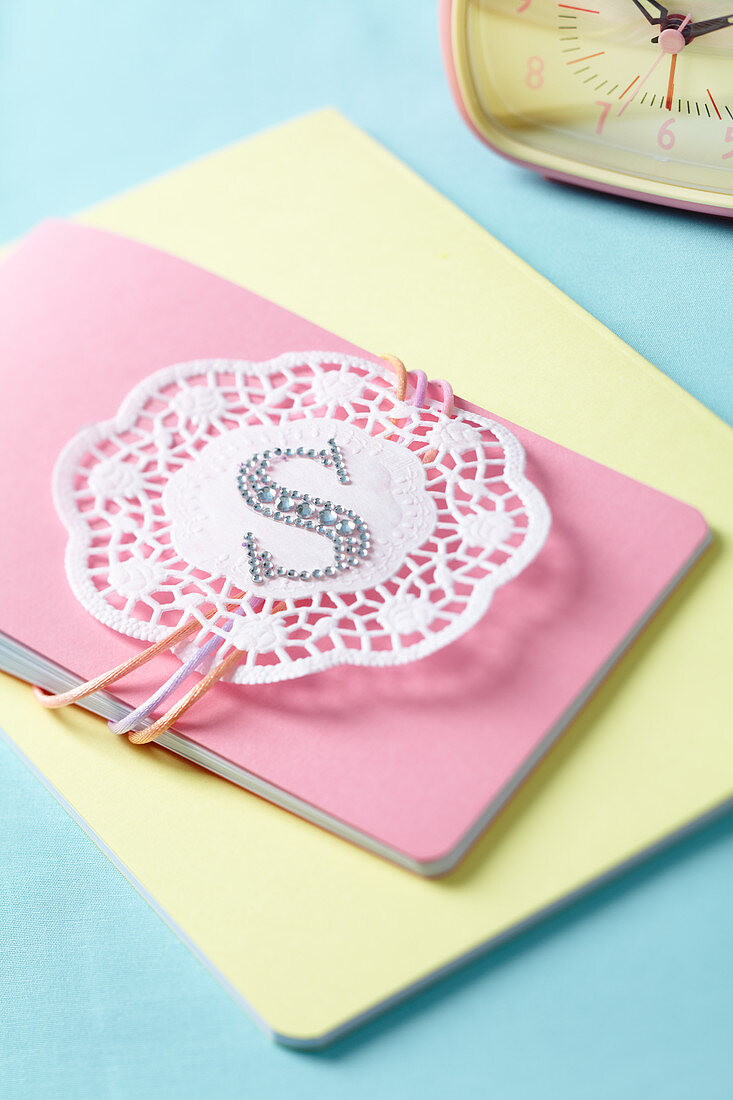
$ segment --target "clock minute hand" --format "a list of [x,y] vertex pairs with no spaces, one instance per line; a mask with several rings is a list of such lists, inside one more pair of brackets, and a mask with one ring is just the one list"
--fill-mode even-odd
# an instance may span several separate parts
[[[662,5],[653,0],[633,0],[634,4],[642,13],[649,23],[661,25],[663,21],[667,19],[668,15],[668,10]],[[653,12],[648,9],[653,9]],[[654,12],[658,13],[655,16]]]
[[692,39],[733,25],[733,14],[730,14],[711,19],[691,23],[689,28]]
[[[690,35],[690,42],[695,38],[723,29],[733,26],[733,14],[729,14],[711,19],[691,23],[689,27]],[[658,42],[658,36],[651,40],[653,43]]]

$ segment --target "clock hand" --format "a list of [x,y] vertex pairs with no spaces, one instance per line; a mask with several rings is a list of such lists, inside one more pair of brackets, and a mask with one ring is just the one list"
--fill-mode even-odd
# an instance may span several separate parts
[[674,88],[674,84],[677,58],[677,54],[673,52],[670,56],[670,67],[667,90],[665,104],[666,110],[671,110]]
[[[691,23],[689,28],[690,40],[713,32],[722,29],[733,26],[733,14],[728,15],[706,20]],[[658,42],[658,36],[650,40],[654,43]]]
[[[634,4],[642,13],[649,23],[661,25],[664,20],[668,17],[668,11],[665,7],[653,0],[633,0]],[[654,14],[647,9],[652,8],[658,15]]]
[[658,65],[667,54],[675,55],[683,49],[686,43],[682,31],[690,22],[691,16],[688,14],[678,28],[668,28],[661,33],[659,37],[660,52],[652,65],[640,82],[636,84],[634,91],[624,103],[618,112],[617,117],[621,116],[629,105],[635,98],[641,88],[648,80]]
[[691,24],[689,28],[691,38],[695,38],[733,25],[733,14],[731,14],[707,20],[699,21]]

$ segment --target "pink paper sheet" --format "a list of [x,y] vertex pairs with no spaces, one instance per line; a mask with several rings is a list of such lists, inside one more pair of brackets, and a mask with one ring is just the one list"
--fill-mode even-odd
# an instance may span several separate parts
[[[708,535],[704,520],[694,509],[511,424],[527,451],[527,475],[544,493],[554,517],[546,548],[520,577],[499,591],[485,619],[456,643],[424,661],[393,669],[339,668],[294,681],[250,688],[220,685],[178,725],[179,731],[269,782],[421,863],[436,861],[449,854],[528,761],[568,709],[656,602]],[[0,550],[0,629],[87,678],[135,653],[140,645],[95,622],[70,593],[63,566],[66,535],[51,500],[51,471],[60,449],[83,424],[111,417],[132,386],[152,371],[176,362],[209,357],[267,359],[289,350],[339,351],[380,359],[260,297],[172,257],[106,233],[63,223],[49,223],[36,230],[0,269],[0,344],[3,398],[0,407],[0,493],[4,522]],[[167,657],[117,692],[133,705],[140,702],[178,663]]]

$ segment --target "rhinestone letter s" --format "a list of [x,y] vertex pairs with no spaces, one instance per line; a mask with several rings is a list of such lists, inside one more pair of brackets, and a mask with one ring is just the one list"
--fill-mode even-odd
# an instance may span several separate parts
[[275,564],[269,550],[259,550],[253,532],[247,532],[242,544],[247,551],[249,571],[255,584],[277,577],[307,581],[331,578],[348,569],[358,567],[370,552],[370,535],[364,520],[353,511],[338,504],[285,487],[272,480],[270,470],[274,463],[296,457],[308,458],[334,470],[341,484],[351,484],[339,447],[334,438],[328,440],[328,447],[318,451],[301,447],[294,449],[280,447],[253,455],[239,467],[237,482],[239,490],[246,504],[265,517],[318,534],[332,542],[334,564],[310,572]]

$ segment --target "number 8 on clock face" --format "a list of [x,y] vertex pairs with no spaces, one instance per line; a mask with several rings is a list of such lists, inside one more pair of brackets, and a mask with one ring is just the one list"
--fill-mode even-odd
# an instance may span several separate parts
[[499,152],[550,177],[649,200],[731,216],[733,210],[733,0],[684,0],[679,10],[656,0],[578,0],[574,3],[551,0],[442,0],[444,43],[448,71],[462,112],[479,135]]

